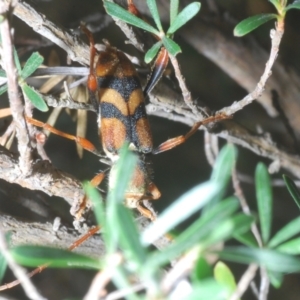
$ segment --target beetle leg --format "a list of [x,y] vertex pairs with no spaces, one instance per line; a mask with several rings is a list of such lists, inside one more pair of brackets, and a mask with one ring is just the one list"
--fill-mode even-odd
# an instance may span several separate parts
[[139,201],[138,203],[137,201],[136,207],[139,212],[145,217],[151,220],[151,221],[155,221],[156,217],[154,215],[149,209],[144,206],[143,201]]
[[96,94],[98,87],[97,79],[94,73],[94,68],[95,58],[97,50],[96,51],[94,39],[92,34],[87,28],[84,24],[81,24],[81,30],[87,35],[90,45],[90,69],[88,78],[87,82],[87,86],[89,91],[90,100],[94,107],[97,113],[99,109],[99,105]]
[[187,134],[172,138],[159,145],[156,149],[154,149],[152,153],[156,154],[170,150],[176,147],[181,144],[182,144],[189,138],[198,130],[201,125],[205,125],[211,122],[215,122],[230,118],[232,116],[228,116],[224,114],[220,114],[218,115],[209,117],[205,119],[194,124],[190,131]]
[[86,139],[82,137],[72,135],[59,130],[48,124],[32,118],[26,116],[26,121],[31,124],[49,131],[57,135],[74,141],[80,145],[86,150],[91,152],[99,156],[101,156],[96,148],[91,142]]
[[152,181],[148,186],[148,188],[147,192],[151,194],[152,197],[148,199],[151,200],[156,200],[160,198],[161,197],[161,193],[157,187]]
[[147,82],[146,86],[144,90],[144,96],[146,97],[148,93],[152,92],[151,91],[160,79],[162,76],[167,66],[169,61],[169,57],[168,52],[164,47],[162,47],[157,56],[153,67],[152,68],[151,74]]

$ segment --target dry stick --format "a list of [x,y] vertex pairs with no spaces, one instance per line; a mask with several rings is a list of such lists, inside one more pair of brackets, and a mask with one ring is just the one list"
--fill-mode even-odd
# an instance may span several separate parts
[[260,97],[264,90],[265,85],[269,77],[271,76],[272,72],[271,70],[278,55],[279,48],[284,32],[284,19],[280,19],[276,25],[276,28],[271,30],[270,35],[272,43],[271,46],[271,50],[270,55],[265,68],[264,72],[256,86],[254,90],[241,100],[234,102],[231,106],[223,108],[218,112],[222,112],[228,115],[231,115],[242,109],[246,106],[250,104],[256,99]]
[[261,278],[261,282],[259,292],[259,300],[267,300],[268,292],[269,292],[270,282],[268,274],[266,268],[262,267],[260,269]]
[[106,268],[105,267],[103,271],[97,273],[93,280],[93,281],[89,289],[87,294],[85,295],[84,300],[96,300],[100,298],[98,297],[103,297],[106,293],[105,289],[106,285],[110,282],[111,279],[114,274],[115,268],[122,263],[123,259],[123,257],[120,253],[116,253],[106,258],[110,262]]
[[[58,26],[49,20],[42,14],[33,9],[29,4],[24,1],[20,0],[15,8],[13,13],[25,22],[35,31],[47,38],[57,45],[62,49],[66,51],[71,60],[76,61],[82,64],[89,65],[89,50],[88,45],[85,44],[75,36],[66,31],[61,30]],[[3,0],[1,2],[9,3],[9,0]]]
[[8,21],[9,12],[10,6],[2,1],[0,4],[0,13],[4,18],[1,23],[0,28],[2,39],[2,58],[6,73],[8,81],[8,93],[9,99],[12,115],[16,128],[17,137],[18,141],[18,148],[20,155],[19,161],[21,174],[24,176],[26,176],[31,173],[32,169],[31,151],[30,142],[30,138],[27,131],[27,128],[24,116],[24,106],[20,94],[18,83],[18,75],[15,64],[14,60],[12,39],[11,34],[10,27]]
[[[255,275],[258,268],[257,264],[252,266],[254,267],[250,268],[251,264],[248,269],[244,274],[240,280],[237,287],[237,290],[235,291],[233,299],[237,299],[240,298],[247,289],[249,286],[251,282],[251,276],[253,280]],[[232,171],[232,179],[233,185],[235,192],[236,197],[239,199],[241,207],[243,211],[246,215],[251,215],[251,212],[245,197],[238,178],[236,168],[234,167]],[[251,225],[251,230],[256,239],[258,243],[259,247],[262,247],[262,240],[258,229],[256,224],[255,223]],[[261,283],[266,281],[262,277],[261,282]],[[247,286],[244,284],[248,283],[248,285]]]
[[239,282],[238,282],[236,291],[231,295],[230,300],[237,300],[241,298],[241,297],[245,292],[246,291],[253,280],[256,274],[258,267],[258,266],[254,264],[250,264],[244,274],[242,276]]
[[187,87],[185,83],[185,80],[180,70],[179,64],[175,56],[169,54],[169,57],[174,69],[176,78],[177,78],[180,88],[181,89],[183,98],[187,106],[191,109],[195,116],[197,116],[197,119],[201,120],[205,118],[206,117],[203,113],[198,110],[192,99],[191,93],[190,92]]
[[18,279],[24,290],[28,298],[35,300],[44,300],[45,298],[40,295],[34,286],[31,282],[25,271],[17,264],[16,264],[7,248],[5,241],[5,237],[0,230],[0,251],[1,253],[4,257],[7,263],[14,274]]
[[[232,171],[232,177],[233,185],[235,192],[236,197],[239,199],[240,204],[243,211],[246,215],[251,215],[250,207],[249,207],[245,197],[242,189],[240,185],[240,182],[238,178],[236,169],[235,167]],[[258,229],[255,223],[252,225],[251,226],[251,230],[256,239],[256,240],[258,243],[259,247],[262,247],[262,240]]]

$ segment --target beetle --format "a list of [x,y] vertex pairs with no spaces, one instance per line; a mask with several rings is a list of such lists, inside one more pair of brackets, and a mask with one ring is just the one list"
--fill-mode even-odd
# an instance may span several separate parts
[[[152,180],[152,172],[151,163],[147,155],[153,151],[153,146],[152,135],[146,111],[144,95],[138,75],[134,66],[124,53],[113,47],[105,40],[106,50],[97,52],[92,34],[88,31],[86,27],[82,25],[82,29],[88,37],[90,42],[90,71],[87,84],[89,90],[90,98],[95,109],[98,113],[99,133],[103,150],[112,163],[112,167],[109,174],[109,189],[113,184],[113,180],[115,172],[115,165],[119,158],[119,154],[122,147],[126,142],[129,144],[129,149],[137,155],[138,161],[131,180],[128,185],[125,195],[125,205],[131,208],[137,208],[142,215],[154,220],[154,215],[143,203],[147,200],[156,200],[161,196],[160,192]],[[153,87],[160,77],[167,65],[168,61],[168,57],[165,51],[161,51],[157,60],[148,84],[147,90]],[[97,54],[97,62],[94,62]]]

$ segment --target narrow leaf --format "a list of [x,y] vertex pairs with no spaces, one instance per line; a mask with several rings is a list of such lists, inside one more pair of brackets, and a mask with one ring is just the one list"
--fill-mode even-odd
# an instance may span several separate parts
[[191,275],[191,276],[193,283],[195,283],[207,278],[212,277],[213,273],[212,267],[211,266],[204,257],[200,256],[197,262]]
[[151,14],[159,31],[163,32],[163,30],[160,19],[159,13],[157,7],[156,0],[147,0],[147,4]]
[[110,237],[109,238],[109,233],[110,233],[107,227],[106,216],[104,207],[103,200],[100,194],[97,190],[90,182],[87,182],[83,184],[84,190],[86,194],[86,197],[92,202],[93,206],[93,211],[96,217],[97,222],[100,227],[102,230],[102,234],[105,245],[107,245],[108,242]]
[[269,2],[271,2],[273,4],[277,11],[279,11],[281,6],[280,1],[278,0],[269,0]]
[[20,264],[31,267],[35,267],[44,264],[51,264],[50,267],[67,268],[71,268],[78,267],[82,268],[99,269],[101,268],[101,264],[98,260],[82,255],[72,252],[65,250],[52,248],[48,247],[38,246],[28,246],[24,245],[22,246],[18,246],[9,250],[15,260]]
[[[204,216],[202,216],[191,225],[188,228],[175,238],[174,242],[164,249],[164,251],[158,251],[153,254],[149,260],[150,267],[155,268],[157,265],[160,266],[181,255],[181,254],[189,249],[191,249],[198,244],[201,244],[202,249],[205,241],[207,247],[208,242],[213,240],[210,237],[212,234],[214,238],[221,236],[213,233],[224,224],[224,220],[228,219],[239,207],[238,199],[232,197],[217,204]],[[225,229],[227,233],[227,228],[225,228]],[[224,231],[221,229],[222,233]]]
[[201,3],[199,2],[194,2],[188,5],[180,12],[172,23],[167,32],[167,35],[171,35],[172,34],[185,24],[196,15],[199,11],[201,7]]
[[276,233],[273,238],[272,238],[268,244],[269,248],[273,248],[289,239],[300,232],[300,217],[297,217],[297,218],[291,221]]
[[277,289],[281,287],[284,277],[282,273],[272,271],[268,270],[268,276],[271,283],[273,287],[277,288]]
[[159,36],[159,31],[155,29],[155,28],[139,18],[129,12],[118,5],[114,3],[108,1],[104,1],[104,6],[108,14],[136,27],[140,28],[147,31]]
[[297,0],[287,6],[284,11],[287,11],[291,9],[300,9],[300,0]]
[[186,219],[202,207],[208,202],[219,192],[219,187],[217,183],[208,182],[197,186],[189,191],[183,195],[174,203],[165,210],[161,214],[156,221],[152,224],[143,232],[142,237],[142,244],[149,245],[173,228],[181,222]]
[[267,168],[263,163],[259,163],[256,168],[255,175],[256,195],[259,215],[260,225],[263,241],[266,245],[270,236],[272,217],[272,208],[273,204],[272,191],[270,179]]
[[31,75],[43,62],[44,58],[37,52],[34,52],[29,58],[26,62],[26,63],[22,71],[21,72],[21,76],[24,80],[25,79]]
[[283,178],[287,187],[289,192],[293,198],[295,202],[299,209],[300,209],[300,193],[296,185],[292,179],[286,175],[283,175]]
[[231,293],[233,293],[235,291],[236,287],[236,282],[233,274],[229,268],[226,264],[220,261],[215,265],[214,270],[214,276],[216,281],[221,284],[227,287],[230,292]]
[[278,15],[274,14],[259,14],[261,15],[256,15],[248,18],[240,22],[234,29],[234,35],[238,37],[244,36],[245,35],[249,33],[263,24],[273,19],[276,19]]
[[252,247],[258,247],[258,244],[252,232],[250,231],[247,232],[242,234],[238,234],[234,233],[233,235],[235,239],[239,241],[241,243],[247,246]]
[[192,290],[190,294],[183,298],[186,300],[223,300],[228,298],[230,294],[226,286],[222,285],[214,280],[210,279],[206,279],[194,285]]
[[0,77],[6,78],[7,76],[6,77],[6,72],[2,69],[0,69]]
[[300,238],[296,238],[282,244],[275,248],[279,251],[282,252],[289,254],[297,255],[300,254]]
[[182,52],[180,46],[171,39],[165,36],[162,38],[162,42],[165,47],[170,54],[174,56],[178,55],[177,54]]
[[141,269],[146,259],[146,253],[145,249],[141,244],[139,238],[139,234],[131,212],[127,208],[123,206],[125,205],[119,204],[117,210],[117,214],[118,218],[116,220],[115,226],[115,230],[119,230],[122,234],[120,234],[120,248],[124,251],[125,255],[131,263],[135,262],[136,266],[134,267]]
[[21,68],[21,64],[19,59],[18,54],[14,46],[13,52],[15,64],[19,75],[20,74],[21,74],[22,69]]
[[8,86],[9,85],[5,84],[1,86],[0,87],[0,95],[5,94],[3,93],[7,92],[8,88]]
[[158,52],[162,45],[162,42],[160,41],[156,43],[147,51],[147,52],[144,59],[147,64],[151,62],[156,56]]
[[109,237],[109,243],[106,245],[109,253],[115,252],[118,246],[119,241],[120,237],[123,233],[121,227],[115,228],[115,224],[119,222],[118,209],[119,205],[123,205],[125,193],[133,173],[137,161],[137,157],[128,148],[128,144],[124,144],[120,152],[120,157],[118,161],[114,163],[110,171],[109,178],[109,190],[107,198],[107,207],[106,211],[109,218],[106,219],[106,230]]
[[179,1],[180,0],[171,0],[170,3],[170,24],[172,24],[177,16],[178,15]]
[[23,92],[26,96],[37,109],[44,112],[48,111],[48,108],[44,100],[40,94],[31,87],[24,83],[21,87]]
[[2,254],[0,251],[0,285],[5,274],[7,268],[7,264],[6,260]]
[[235,262],[241,263],[245,264],[256,263],[272,271],[281,273],[285,273],[300,272],[300,259],[296,257],[286,254],[284,254],[274,250],[253,248],[239,247],[228,247],[218,253],[220,258]]

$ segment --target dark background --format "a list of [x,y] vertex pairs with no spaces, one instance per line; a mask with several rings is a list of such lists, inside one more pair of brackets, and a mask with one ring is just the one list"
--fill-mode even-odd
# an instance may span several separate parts
[[[154,172],[154,181],[162,192],[162,198],[154,204],[155,209],[160,211],[184,192],[209,178],[211,169],[204,154],[203,139],[203,132],[198,132],[187,143],[169,152],[153,156]],[[178,56],[187,84],[195,99],[214,110],[219,109],[246,95],[245,91],[215,65],[184,42],[179,32],[175,39],[182,47],[183,53]],[[100,42],[102,38],[108,39],[110,43],[131,53],[136,53],[132,46],[124,46],[125,35],[111,22],[99,19],[103,10],[100,0],[59,0],[37,1],[29,2],[39,11],[43,12],[50,20],[78,33],[79,22],[83,20],[88,23],[92,22],[98,31],[94,33],[95,40]],[[29,220],[41,221],[52,220],[57,215],[62,216],[64,222],[71,224],[72,219],[68,212],[69,207],[63,200],[49,197],[40,192],[32,193],[1,181],[0,190],[0,211]],[[44,296],[50,299],[81,298],[85,293],[93,277],[94,272],[78,270],[66,271],[48,269],[43,274],[35,276],[34,281]],[[84,153],[83,159],[78,159],[75,144],[62,138],[50,135],[45,148],[53,164],[63,170],[72,174],[81,180],[91,179],[103,166],[98,162],[98,158],[89,153]],[[271,119],[259,104],[255,103],[235,115],[234,120],[253,130],[258,124],[266,130],[270,130],[273,138],[280,143],[286,143],[287,134],[281,120]],[[60,65],[67,65],[66,53],[54,45],[45,42],[26,25],[15,17],[13,23],[15,30],[15,40],[17,49],[22,52],[24,59],[30,55],[28,44],[37,41],[37,49],[45,58],[45,63],[54,52],[58,55]],[[287,67],[291,66],[299,71],[300,65],[299,53],[300,47],[300,12],[292,12],[287,15],[286,31],[280,50],[280,57]],[[248,16],[264,12],[274,12],[272,6],[265,0],[222,0],[216,2],[222,14],[230,16],[233,25]],[[299,214],[285,187],[274,187],[274,215],[273,232],[277,231],[284,224]],[[187,132],[189,127],[156,117],[150,117],[155,146],[167,139]],[[299,299],[300,288],[298,275],[287,275],[285,279],[282,288],[276,291],[272,288],[268,299]],[[268,165],[270,161],[257,156],[249,151],[239,147],[238,171],[252,179],[257,161],[263,161]],[[272,25],[271,22],[257,30],[252,34],[263,47],[268,50],[270,46],[269,32]],[[34,214],[31,209],[26,207],[24,199],[31,199],[36,196],[36,201],[42,201],[47,209],[50,205],[50,211],[44,216]],[[75,123],[69,114],[63,111],[55,127],[70,133],[75,133]],[[87,137],[98,146],[96,115],[90,112]],[[254,187],[253,183],[243,183],[244,192],[252,210],[256,211]],[[26,299],[19,287],[5,293],[17,299]],[[235,272],[237,281],[245,268],[233,264],[232,267]],[[203,0],[200,13],[204,18],[208,12],[207,2]],[[8,120],[1,120],[2,130],[8,125]],[[254,299],[253,295],[249,292],[242,299]],[[46,116],[38,112],[35,117],[45,120]],[[11,281],[13,277],[9,273],[3,282]],[[272,176],[280,180],[282,173]],[[220,140],[220,146],[226,141]],[[2,105],[6,105],[3,98]]]

